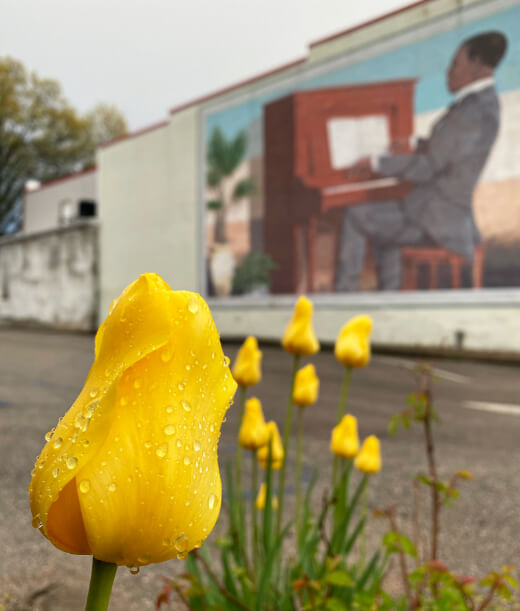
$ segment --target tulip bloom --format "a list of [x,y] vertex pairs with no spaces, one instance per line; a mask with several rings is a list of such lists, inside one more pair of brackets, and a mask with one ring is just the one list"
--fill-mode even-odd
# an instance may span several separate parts
[[345,366],[349,367],[358,368],[366,366],[370,359],[371,354],[370,345],[370,335],[372,327],[372,319],[366,315],[360,315],[353,318],[343,326],[337,338],[335,345],[335,355],[338,361]]
[[217,448],[222,420],[236,390],[236,385],[230,373],[209,308],[199,295],[185,291],[174,291],[157,275],[145,274],[125,289],[119,298],[112,303],[108,317],[98,330],[95,343],[95,359],[80,395],[52,432],[36,463],[29,489],[33,523],[58,549],[75,554],[89,554],[104,562],[133,567],[185,556],[189,550],[201,545],[215,524],[221,506],[221,483],[217,459]]
[[246,449],[255,451],[267,444],[269,437],[269,430],[265,421],[261,403],[257,398],[254,397],[245,402],[245,411],[239,433],[239,442],[242,447]]
[[244,342],[239,351],[232,370],[233,377],[238,384],[245,387],[257,384],[261,379],[261,365],[262,353],[258,348],[257,338],[249,336]]
[[380,443],[377,437],[371,435],[364,440],[360,451],[356,458],[354,463],[357,469],[366,474],[373,474],[379,472],[381,468]]
[[316,402],[319,390],[319,378],[317,377],[314,365],[309,364],[298,370],[296,374],[293,392],[293,402],[297,405],[301,407],[309,406]]
[[[278,428],[274,421],[267,422],[268,433],[269,437],[268,438],[271,444],[271,468],[274,470],[279,470],[283,464],[284,456],[284,450]],[[263,468],[267,469],[268,458],[269,454],[269,442],[260,448],[257,453],[258,460]]]
[[352,459],[358,454],[359,448],[359,444],[357,420],[354,416],[347,414],[342,419],[338,425],[333,430],[330,445],[331,451],[337,456],[343,458]]
[[285,350],[293,354],[300,356],[308,356],[314,354],[319,350],[320,346],[313,329],[312,324],[313,305],[311,301],[302,295],[298,300],[294,309],[292,318],[285,330],[282,340],[282,344]]
[[[265,482],[261,484],[258,494],[256,498],[256,507],[258,510],[262,510],[265,508],[266,498],[266,491],[267,491]],[[276,496],[272,496],[272,506],[275,511],[278,507],[278,500]]]

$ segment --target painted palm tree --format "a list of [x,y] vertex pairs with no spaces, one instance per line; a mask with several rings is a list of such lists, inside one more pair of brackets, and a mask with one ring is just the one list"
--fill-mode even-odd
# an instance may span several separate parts
[[208,202],[208,208],[216,211],[216,218],[214,239],[216,243],[228,243],[226,225],[227,213],[232,204],[254,193],[254,182],[249,178],[234,181],[232,177],[235,171],[243,160],[247,146],[247,140],[245,132],[241,131],[232,139],[228,140],[217,126],[212,133],[208,145],[207,156],[208,166],[207,183],[215,192],[217,198]]

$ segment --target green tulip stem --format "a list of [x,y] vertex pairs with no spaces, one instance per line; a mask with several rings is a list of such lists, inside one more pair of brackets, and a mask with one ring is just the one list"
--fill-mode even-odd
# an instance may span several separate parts
[[117,568],[116,564],[104,562],[93,557],[91,577],[85,611],[105,611],[108,609],[113,583]]
[[[241,498],[242,491],[241,482],[242,452],[242,448],[241,444],[237,441],[236,459],[237,475],[237,488],[238,498]],[[239,432],[241,427],[245,409],[245,402],[247,391],[247,386],[239,386]]]
[[[362,570],[365,566],[366,552],[366,535],[368,516],[368,485],[365,485],[363,489],[362,496],[362,515],[364,522],[363,528],[361,533],[360,552],[360,558]],[[366,475],[363,477],[368,478],[368,476]]]
[[297,532],[299,531],[300,523],[300,519],[302,478],[303,456],[304,419],[305,408],[299,407],[298,411],[297,428],[297,443],[296,466],[296,520]]
[[255,451],[251,452],[252,460],[252,483],[251,506],[252,534],[253,558],[253,572],[256,571],[258,564],[258,527],[257,520],[256,497],[258,493],[258,463]]
[[[336,421],[336,426],[339,424],[344,415],[348,392],[351,378],[352,368],[350,367],[346,367],[342,386],[340,398],[338,406]],[[338,466],[338,457],[334,456],[333,464],[332,483],[332,494],[335,494],[336,481]]]
[[298,369],[300,361],[300,355],[294,355],[292,376],[284,429],[283,440],[284,457],[280,471],[279,488],[279,507],[277,517],[277,527],[276,532],[278,537],[281,530],[284,502],[286,466],[288,461],[289,455],[290,433],[291,433],[293,416],[293,395],[296,373]]
[[[239,519],[241,525],[240,529],[245,539],[245,530],[244,525],[245,521],[244,510],[242,495],[242,446],[237,438],[236,463],[237,493],[236,497],[238,501]],[[239,432],[242,424],[245,408],[245,401],[248,387],[240,385],[239,388]],[[247,545],[245,540],[241,542],[245,553]]]

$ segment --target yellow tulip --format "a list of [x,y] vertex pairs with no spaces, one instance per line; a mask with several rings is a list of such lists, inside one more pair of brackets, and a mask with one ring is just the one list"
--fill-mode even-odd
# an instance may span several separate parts
[[[268,439],[271,443],[271,468],[274,470],[279,470],[283,464],[284,456],[284,450],[278,428],[274,421],[267,422],[268,434]],[[258,450],[257,455],[258,460],[263,468],[267,469],[269,450],[269,442]]]
[[145,274],[126,288],[112,305],[109,315],[96,334],[95,359],[81,393],[53,431],[36,462],[29,488],[33,523],[58,549],[75,554],[89,554],[102,561],[134,567],[184,556],[206,538],[217,520],[221,503],[221,483],[217,458],[217,448],[222,420],[236,390],[236,386],[223,355],[218,333],[207,305],[198,294],[173,290],[157,275]]
[[[258,510],[262,510],[265,508],[266,498],[266,484],[262,483],[259,490],[256,500],[256,507]],[[272,508],[276,510],[278,507],[278,501],[277,497],[273,495],[271,498],[272,502]]]
[[354,463],[357,469],[368,474],[373,474],[379,472],[381,468],[380,443],[378,438],[372,435],[366,438],[362,445],[361,449]]
[[309,406],[316,402],[319,390],[319,378],[317,377],[314,365],[309,364],[298,370],[296,374],[293,392],[293,402],[297,405],[301,407]]
[[235,362],[232,371],[233,376],[237,383],[242,386],[251,386],[257,384],[261,379],[261,365],[262,353],[258,348],[258,344],[255,337],[249,336],[244,342],[239,351]]
[[311,301],[302,295],[298,300],[294,309],[292,318],[285,330],[282,340],[282,344],[285,350],[296,355],[303,356],[308,356],[314,354],[319,350],[320,346],[313,329],[312,324],[313,305]]
[[370,359],[371,354],[370,345],[370,335],[372,327],[372,319],[366,315],[360,315],[353,318],[343,326],[337,338],[335,345],[335,355],[338,361],[342,364],[349,367],[358,368],[366,366]]
[[331,451],[337,456],[349,459],[353,458],[358,454],[359,448],[359,444],[357,420],[354,416],[347,414],[342,419],[338,425],[333,430],[330,445]]
[[267,444],[269,436],[269,431],[265,421],[261,403],[257,398],[253,397],[246,401],[244,415],[239,433],[239,442],[242,447],[246,449],[255,451]]

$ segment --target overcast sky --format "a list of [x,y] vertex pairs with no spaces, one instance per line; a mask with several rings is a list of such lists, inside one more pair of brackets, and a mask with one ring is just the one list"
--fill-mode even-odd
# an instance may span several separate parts
[[171,107],[305,55],[309,43],[410,3],[410,0],[61,0],[0,0],[0,56],[8,55],[21,61],[41,76],[58,79],[67,98],[82,112],[102,101],[114,104],[124,113],[132,131],[166,118]]

